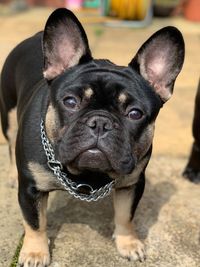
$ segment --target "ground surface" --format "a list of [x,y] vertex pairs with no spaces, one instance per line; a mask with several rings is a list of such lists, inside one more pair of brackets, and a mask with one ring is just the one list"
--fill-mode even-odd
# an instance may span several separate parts
[[[192,141],[191,128],[194,98],[200,70],[200,25],[191,23],[178,18],[171,20],[155,20],[149,28],[143,29],[131,29],[105,28],[100,25],[94,25],[88,22],[86,15],[79,15],[80,19],[84,22],[94,56],[98,58],[108,58],[118,64],[126,65],[134,55],[139,47],[155,30],[167,25],[175,25],[182,31],[186,42],[186,57],[183,70],[178,79],[176,85],[174,95],[161,112],[157,121],[154,145],[153,156],[147,170],[147,184],[144,196],[137,210],[135,223],[140,237],[144,240],[147,247],[148,258],[145,263],[131,263],[119,257],[111,240],[113,227],[111,197],[98,203],[92,204],[81,203],[70,197],[64,192],[56,192],[50,195],[48,231],[51,242],[52,267],[63,267],[67,266],[74,267],[82,266],[101,267],[143,266],[147,267],[198,267],[200,260],[200,200],[199,187],[184,180],[181,175],[183,169],[186,163]],[[17,200],[17,191],[7,186],[7,174],[9,167],[8,148],[0,132],[0,266],[6,267],[10,264],[20,237],[23,231]],[[0,16],[0,69],[7,54],[21,40],[42,29],[46,19],[51,9],[37,9],[10,16]]]

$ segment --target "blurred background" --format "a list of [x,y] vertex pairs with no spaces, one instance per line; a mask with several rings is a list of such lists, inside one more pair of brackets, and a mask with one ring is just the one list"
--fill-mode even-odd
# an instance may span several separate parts
[[[90,44],[94,57],[101,58],[107,58],[116,63],[122,65],[127,65],[145,40],[159,28],[169,25],[173,25],[179,28],[183,34],[186,44],[186,56],[183,69],[177,80],[175,87],[174,95],[170,101],[166,104],[159,117],[156,129],[156,137],[154,143],[154,153],[163,154],[176,155],[186,157],[189,153],[192,140],[191,126],[194,104],[194,99],[200,71],[200,0],[106,0],[102,1],[98,0],[0,0],[0,70],[5,59],[8,54],[16,44],[38,31],[42,30],[49,15],[53,9],[60,7],[66,7],[73,10],[83,24],[88,35]],[[5,141],[0,131],[0,143],[4,145]]]

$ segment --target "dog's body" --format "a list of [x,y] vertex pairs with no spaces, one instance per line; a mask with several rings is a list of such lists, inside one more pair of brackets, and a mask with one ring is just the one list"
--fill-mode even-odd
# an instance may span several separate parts
[[[144,190],[145,180],[145,169],[151,156],[154,123],[158,113],[164,102],[168,100],[172,94],[174,82],[182,66],[184,57],[184,43],[180,32],[172,27],[167,27],[154,34],[141,48],[127,67],[118,66],[106,60],[94,60],[91,55],[86,35],[80,23],[72,13],[64,9],[58,9],[48,19],[44,33],[40,33],[26,40],[13,50],[8,57],[2,70],[0,99],[1,115],[3,132],[9,142],[12,161],[14,151],[15,129],[11,124],[11,116],[17,103],[17,113],[18,129],[16,147],[16,153],[19,187],[19,202],[23,213],[25,230],[24,242],[19,261],[24,266],[47,266],[50,261],[46,231],[46,209],[48,193],[54,189],[64,189],[58,182],[54,174],[47,164],[47,158],[41,140],[41,120],[44,120],[47,136],[51,143],[57,160],[62,163],[67,174],[72,180],[78,177],[87,177],[87,183],[99,188],[105,176],[114,181],[115,239],[119,253],[123,256],[135,260],[144,260],[145,254],[142,242],[137,238],[131,222],[136,208]],[[43,50],[41,43],[43,35]]]
[[200,183],[200,79],[199,81],[195,102],[194,114],[193,121],[192,129],[194,141],[192,146],[192,150],[190,155],[188,163],[184,171],[183,175],[189,180],[195,183]]

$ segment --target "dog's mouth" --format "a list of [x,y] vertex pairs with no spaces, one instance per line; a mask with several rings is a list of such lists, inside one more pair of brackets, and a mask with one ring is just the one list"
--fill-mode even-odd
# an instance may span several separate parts
[[106,155],[100,149],[96,148],[92,148],[85,151],[80,154],[75,158],[74,165],[76,165],[77,169],[81,171],[86,170],[91,170],[96,171],[107,172],[111,171],[112,168],[110,163]]

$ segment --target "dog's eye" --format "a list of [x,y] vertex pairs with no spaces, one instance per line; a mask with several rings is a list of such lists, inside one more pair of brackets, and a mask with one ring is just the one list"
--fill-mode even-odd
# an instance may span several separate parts
[[132,120],[138,120],[142,118],[143,114],[144,113],[140,110],[135,108],[133,109],[128,113],[128,117]]
[[75,109],[76,108],[78,103],[75,97],[71,96],[67,96],[69,97],[64,98],[63,102],[66,107],[71,109]]

